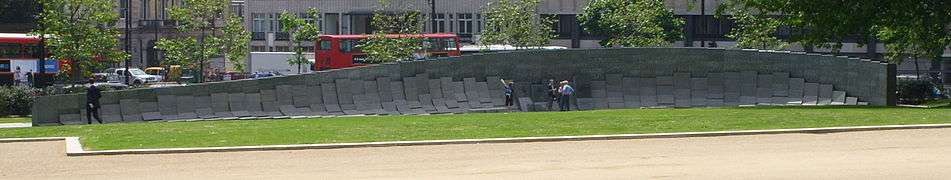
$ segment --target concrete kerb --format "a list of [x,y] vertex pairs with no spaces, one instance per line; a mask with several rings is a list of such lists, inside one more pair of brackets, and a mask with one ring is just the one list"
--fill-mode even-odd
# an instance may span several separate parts
[[436,140],[353,143],[315,144],[280,145],[222,147],[187,148],[141,149],[90,151],[84,151],[78,137],[52,137],[30,138],[14,138],[0,139],[0,143],[52,141],[64,140],[66,144],[66,156],[74,156],[113,155],[140,154],[167,154],[190,153],[221,152],[256,151],[287,150],[330,149],[381,147],[408,146],[435,145],[468,144],[501,143],[553,142],[564,141],[618,140],[631,139],[683,138],[698,137],[708,137],[754,135],[781,134],[804,133],[819,134],[848,132],[894,130],[921,129],[951,128],[951,124],[918,124],[916,125],[893,125],[813,128],[758,130],[724,131],[672,133],[637,134],[597,135],[573,136],[535,137],[503,138],[477,139]]

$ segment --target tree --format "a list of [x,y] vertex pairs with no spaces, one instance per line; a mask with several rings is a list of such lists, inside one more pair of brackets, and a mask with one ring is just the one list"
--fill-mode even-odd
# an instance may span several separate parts
[[483,45],[500,44],[505,44],[514,46],[520,48],[535,46],[542,46],[548,44],[549,40],[555,37],[551,27],[552,21],[546,18],[542,18],[537,11],[540,0],[499,0],[495,2],[489,2],[483,12],[486,18],[485,26],[479,43]]
[[249,46],[251,39],[251,34],[246,30],[241,18],[236,16],[231,16],[227,21],[220,39],[225,59],[233,64],[235,71],[244,71],[244,61],[250,52]]
[[936,0],[894,0],[872,1],[828,0],[735,0],[734,5],[744,6],[759,12],[781,14],[779,21],[800,33],[793,33],[791,40],[807,46],[826,48],[839,49],[845,40],[851,38],[867,39],[870,41],[858,41],[857,43],[864,45],[877,38],[885,43],[886,55],[885,60],[891,63],[901,63],[905,56],[922,57],[938,59],[942,51],[948,47],[951,39],[951,2]]
[[101,68],[108,64],[115,63],[119,60],[127,58],[129,55],[117,49],[119,33],[115,26],[119,15],[115,10],[116,6],[115,1],[109,0],[40,0],[43,8],[38,21],[40,28],[34,29],[31,34],[47,37],[45,41],[47,47],[54,58],[69,60],[70,78],[75,81],[80,80],[85,76],[91,75],[92,69]]
[[[316,24],[308,22],[294,14],[285,11],[279,16],[280,22],[282,26],[282,30],[288,32],[291,36],[292,49],[294,50],[294,56],[288,59],[288,63],[298,65],[298,73],[301,73],[302,64],[306,64],[309,63],[304,54],[304,49],[302,46],[302,42],[307,41],[314,41],[320,33],[319,27]],[[307,9],[307,15],[313,20],[319,19],[319,13],[316,8]]]
[[[382,7],[374,11],[371,24],[374,30],[373,34],[363,41],[359,47],[368,57],[368,62],[373,63],[391,62],[412,59],[417,51],[423,49],[423,40],[419,35],[422,29],[423,20],[419,11],[405,10],[401,13],[387,13],[383,11],[389,7],[389,0],[378,0]],[[389,38],[386,34],[390,34]]]
[[[187,36],[183,37],[165,38],[159,41],[179,41],[174,43],[167,42],[158,47],[166,52],[173,51],[180,51],[185,54],[177,56],[191,58],[193,60],[174,60],[169,63],[190,63],[181,65],[197,66],[199,70],[199,81],[204,81],[204,72],[207,59],[224,53],[224,58],[233,63],[236,70],[243,70],[243,62],[249,51],[250,34],[244,27],[239,18],[230,13],[225,12],[230,4],[229,0],[184,0],[182,5],[168,8],[171,18],[179,23],[178,30]],[[217,22],[225,22],[223,29],[218,29]],[[197,38],[186,35],[197,34]]]
[[183,37],[174,39],[170,38],[162,38],[156,42],[156,48],[164,50],[164,55],[165,59],[162,61],[162,65],[184,65],[189,67],[187,68],[197,68],[191,66],[195,65],[193,61],[200,58],[196,57],[196,52],[199,51],[198,43],[196,39],[191,37]]
[[582,14],[578,16],[578,20],[584,29],[593,34],[607,37],[607,39],[601,41],[600,44],[607,47],[615,46],[632,47],[662,47],[671,46],[672,42],[683,38],[682,30],[684,23],[682,19],[675,17],[673,12],[664,6],[664,1],[660,0],[591,0],[584,9]]
[[774,34],[782,23],[779,19],[771,17],[769,14],[760,12],[740,4],[736,4],[735,1],[728,1],[718,8],[715,14],[718,18],[722,18],[725,12],[731,13],[731,17],[735,22],[735,26],[726,36],[737,41],[737,48],[763,49],[780,50],[788,47],[789,44],[777,38]]

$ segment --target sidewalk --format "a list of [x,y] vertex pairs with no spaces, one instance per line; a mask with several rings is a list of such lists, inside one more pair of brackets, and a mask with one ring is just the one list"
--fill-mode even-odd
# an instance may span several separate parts
[[7,128],[21,128],[32,127],[32,123],[0,123],[0,129]]

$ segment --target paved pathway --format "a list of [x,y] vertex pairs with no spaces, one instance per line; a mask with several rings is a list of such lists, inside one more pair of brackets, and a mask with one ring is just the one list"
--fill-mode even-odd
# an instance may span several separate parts
[[65,157],[63,141],[0,144],[0,179],[266,179],[642,179],[646,178],[661,179],[946,179],[951,173],[951,129],[923,129],[820,134],[790,134],[689,138],[498,144],[482,144],[285,151],[180,154]]
[[32,123],[0,123],[0,128],[17,128],[32,127]]

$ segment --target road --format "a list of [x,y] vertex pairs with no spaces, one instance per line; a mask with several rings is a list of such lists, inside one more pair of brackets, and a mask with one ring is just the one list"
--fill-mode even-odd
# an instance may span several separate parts
[[926,129],[922,130],[899,130],[820,134],[790,134],[689,138],[561,142],[422,146],[313,150],[181,154],[66,157],[64,143],[60,141],[0,144],[0,179],[341,179],[921,179],[947,179],[951,174],[951,129]]

